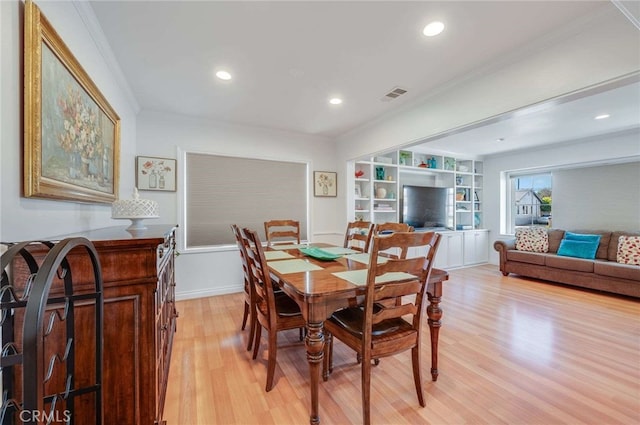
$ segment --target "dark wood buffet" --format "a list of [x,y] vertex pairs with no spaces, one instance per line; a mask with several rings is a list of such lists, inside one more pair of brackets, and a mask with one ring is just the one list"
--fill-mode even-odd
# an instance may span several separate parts
[[[53,242],[69,237],[84,237],[93,243],[98,254],[103,280],[103,370],[102,374],[104,423],[109,424],[147,425],[162,424],[163,409],[173,341],[178,314],[175,307],[175,225],[149,225],[145,230],[127,231],[125,226],[99,229],[51,238]],[[88,257],[72,250],[68,256],[73,272],[74,285],[89,287],[92,269]],[[84,361],[88,370],[93,366],[89,362],[95,357],[90,353],[85,353],[86,345],[77,344],[76,369],[82,370]],[[74,419],[76,423],[90,423],[86,419],[96,412],[86,412],[95,407],[93,403],[87,403]],[[46,247],[35,245],[30,251],[35,258],[43,259],[47,252]],[[80,323],[83,316],[80,310],[76,326],[91,329],[91,317],[86,313],[84,324]],[[51,294],[61,290],[53,285]],[[81,328],[77,334],[82,335]]]

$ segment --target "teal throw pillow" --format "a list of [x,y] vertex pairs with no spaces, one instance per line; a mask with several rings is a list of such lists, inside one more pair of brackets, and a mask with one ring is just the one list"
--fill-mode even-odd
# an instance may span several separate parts
[[585,241],[577,240],[563,239],[560,244],[557,254],[559,256],[564,256],[588,259],[594,259],[598,248],[599,239],[596,241]]
[[594,243],[598,244],[601,238],[601,235],[593,234],[581,234],[569,232],[565,232],[564,239],[571,240],[591,242],[596,242]]

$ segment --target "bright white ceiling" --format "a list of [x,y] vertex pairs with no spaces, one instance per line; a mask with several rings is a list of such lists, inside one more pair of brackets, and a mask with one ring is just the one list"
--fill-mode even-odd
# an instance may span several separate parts
[[[600,1],[467,2],[327,1],[271,2],[91,1],[91,5],[127,82],[142,109],[177,113],[248,125],[274,128],[309,134],[335,137],[424,98],[443,85],[459,79],[551,34],[615,7],[612,3]],[[640,91],[637,84],[609,94],[604,104],[611,105],[612,119],[593,128],[585,122],[593,107],[601,105],[605,100],[586,99],[554,106],[554,113],[522,114],[512,120],[502,120],[483,128],[473,129],[475,136],[457,134],[459,143],[503,137],[508,141],[530,135],[528,143],[564,137],[566,132],[582,137],[599,132],[639,126]],[[467,153],[487,154],[507,149],[494,143],[474,143],[463,146]],[[448,26],[440,36],[428,38],[421,35],[422,27],[432,20],[441,20]],[[381,101],[384,94],[397,86],[407,89],[407,94],[393,101]],[[213,72],[220,68],[228,69],[235,76],[231,82],[216,80]],[[345,99],[340,106],[329,105],[328,98],[338,95]],[[631,25],[620,13],[622,25]]]

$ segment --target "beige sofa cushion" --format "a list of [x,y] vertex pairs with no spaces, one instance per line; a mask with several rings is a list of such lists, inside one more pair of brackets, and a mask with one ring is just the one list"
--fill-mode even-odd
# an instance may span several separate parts
[[609,276],[624,279],[629,279],[638,281],[639,286],[640,284],[640,266],[621,264],[616,262],[606,261],[595,261],[594,268],[594,272],[599,275]]
[[548,253],[557,253],[557,251],[561,242],[564,237],[565,231],[558,229],[548,229],[548,240],[549,244]]
[[550,267],[567,270],[591,273],[594,271],[594,260],[571,257],[567,257],[554,255],[550,255],[545,258],[545,266]]
[[545,264],[545,258],[548,254],[540,253],[530,252],[514,250],[507,250],[507,260],[510,261],[528,263],[528,264],[543,265]]

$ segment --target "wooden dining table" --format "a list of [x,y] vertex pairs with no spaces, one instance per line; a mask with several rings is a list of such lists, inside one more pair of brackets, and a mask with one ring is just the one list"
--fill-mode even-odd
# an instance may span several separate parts
[[[310,385],[311,401],[310,424],[320,424],[318,398],[321,367],[323,361],[325,340],[324,331],[324,322],[338,309],[357,305],[364,298],[364,287],[339,277],[333,274],[355,270],[363,270],[367,268],[367,254],[358,254],[328,244],[316,243],[311,245],[338,254],[344,250],[346,255],[327,261],[306,256],[298,249],[306,246],[292,245],[268,247],[265,253],[272,278],[283,290],[291,298],[299,305],[306,323],[307,332],[305,343],[310,373]],[[434,268],[431,272],[427,288],[428,301],[427,312],[431,344],[431,379],[436,382],[438,375],[438,340],[442,314],[439,304],[441,300],[443,282],[449,279],[446,271]]]

